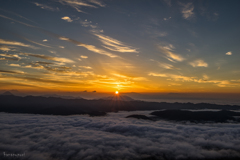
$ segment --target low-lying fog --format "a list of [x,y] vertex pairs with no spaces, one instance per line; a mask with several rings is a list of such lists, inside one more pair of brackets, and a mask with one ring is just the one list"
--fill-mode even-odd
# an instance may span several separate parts
[[142,159],[146,158],[167,159],[174,159],[197,158],[201,159],[210,158],[227,158],[240,157],[240,124],[226,123],[207,123],[203,124],[172,122],[160,120],[158,121],[152,121],[125,117],[132,114],[138,114],[147,115],[154,111],[136,111],[132,112],[128,112],[108,113],[108,115],[103,117],[90,117],[86,115],[60,116],[39,115],[27,114],[18,114],[0,113],[0,129],[1,133],[0,140],[0,159],[4,158],[3,152],[10,154],[25,154],[21,159],[33,159],[35,160],[48,159],[52,160],[57,159],[61,160],[72,159],[80,160],[97,159]]

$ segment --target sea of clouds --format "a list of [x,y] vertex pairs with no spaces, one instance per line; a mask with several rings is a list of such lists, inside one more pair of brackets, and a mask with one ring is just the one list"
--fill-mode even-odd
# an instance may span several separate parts
[[[212,158],[223,158],[240,157],[240,124],[222,123],[208,123],[203,124],[185,123],[165,121],[161,120],[157,121],[144,120],[124,117],[133,114],[144,114],[146,115],[153,111],[136,111],[132,112],[128,112],[108,113],[108,115],[103,117],[90,117],[86,115],[60,116],[25,114],[20,114],[0,113],[0,159],[51,160],[90,160],[94,159],[98,160],[103,159],[111,160],[126,159],[142,159],[146,158],[167,159],[178,159],[195,158],[199,159]],[[25,155],[12,157],[5,154],[23,154]]]

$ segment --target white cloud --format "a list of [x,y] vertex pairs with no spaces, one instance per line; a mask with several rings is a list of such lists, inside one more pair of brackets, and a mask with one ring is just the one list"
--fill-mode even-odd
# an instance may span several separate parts
[[63,16],[65,17],[60,18],[68,22],[72,22],[73,20],[69,17],[67,16]]
[[92,69],[92,67],[88,66],[78,66],[81,68],[88,69]]
[[69,41],[69,38],[63,37],[59,37],[60,40]]
[[21,65],[17,64],[9,64],[9,66],[19,67]]
[[147,75],[151,76],[162,77],[168,77],[168,75],[164,74],[154,73],[152,72]]
[[25,53],[20,53],[23,55],[30,56],[43,59],[57,61],[65,63],[73,63],[74,61],[70,59],[66,58],[59,57],[55,57],[39,54]]
[[170,17],[168,18],[164,18],[164,21],[170,20],[172,18]]
[[195,67],[208,67],[208,64],[202,60],[201,59],[197,59],[199,60],[196,60],[192,62],[188,63],[192,66]]
[[42,9],[44,9],[52,11],[59,11],[59,8],[54,8],[44,4],[42,4],[35,2],[34,4]]
[[91,27],[89,28],[96,29],[97,27],[97,25],[94,25],[91,21],[87,21],[87,19],[84,21],[79,22],[83,25],[81,26],[87,27]]
[[238,138],[240,126],[238,123],[208,123],[204,124],[190,123],[175,123],[167,121],[154,121],[140,120],[124,117],[134,114],[139,114],[148,116],[153,111],[135,111],[129,112],[108,113],[108,116],[102,117],[91,117],[84,115],[62,116],[23,114],[18,114],[0,113],[1,123],[0,128],[1,132],[0,145],[2,150],[9,153],[26,153],[26,159],[48,159],[52,156],[56,159],[99,159],[99,157],[106,157],[110,160],[123,159],[165,159],[166,156],[169,159],[232,159],[240,157],[239,146],[240,141]]
[[88,56],[81,55],[80,57],[84,59],[88,58]]
[[225,54],[227,55],[232,55],[232,52],[230,51]]
[[7,52],[12,50],[13,49],[10,49],[14,47],[6,46],[0,46],[0,50],[4,52]]
[[49,40],[45,39],[42,41],[45,42]]
[[62,49],[66,47],[62,46],[59,46],[59,48],[63,48]]
[[161,46],[163,45],[158,45],[158,47],[162,53],[163,53],[167,56],[165,58],[169,59],[168,60],[173,62],[180,61],[180,62],[184,60],[185,58],[184,59],[181,55],[171,52],[176,48],[171,44],[167,44],[169,45]]
[[138,50],[137,52],[136,48],[131,47],[124,44],[122,43],[124,42],[121,42],[108,36],[97,34],[93,34],[98,37],[100,41],[105,45],[102,46],[112,51],[121,52],[133,52],[138,53]]
[[11,45],[19,46],[26,47],[34,49],[36,49],[36,47],[34,47],[34,46],[22,43],[23,42],[12,41],[1,39],[0,40],[0,44]]
[[89,50],[90,51],[100,54],[108,56],[112,58],[118,57],[120,57],[111,53],[98,48],[92,45],[85,44],[75,40],[69,38],[63,37],[59,37],[61,36],[57,37],[61,40],[67,41],[77,45],[77,46],[81,46]]
[[80,46],[84,47],[89,50],[96,53],[108,56],[112,58],[115,58],[119,56],[113,54],[109,52],[107,52],[92,45],[82,44],[77,45]]
[[187,3],[187,4],[180,3],[181,7],[182,5],[181,13],[183,14],[183,18],[185,19],[189,19],[193,17],[194,15],[194,11],[193,13],[194,7],[195,6],[191,3]]
[[8,57],[5,59],[7,60],[7,58],[10,58],[9,60],[19,60],[22,58],[20,57],[16,54],[0,54],[0,56],[4,57]]
[[105,3],[104,5],[100,0],[84,0],[86,1],[82,0],[58,0],[61,4],[70,6],[79,12],[84,12],[80,9],[83,7],[88,7],[92,8],[105,7]]

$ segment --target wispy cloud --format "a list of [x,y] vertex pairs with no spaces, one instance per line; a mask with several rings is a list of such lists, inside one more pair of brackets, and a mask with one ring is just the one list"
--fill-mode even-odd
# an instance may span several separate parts
[[157,62],[158,66],[166,69],[178,69],[179,71],[179,68],[177,68],[170,64],[164,63],[151,59],[150,60],[150,61]]
[[0,50],[4,52],[12,51],[14,49],[11,49],[15,47],[6,46],[4,45],[2,46],[0,46]]
[[227,55],[232,55],[232,52],[230,51],[225,54]]
[[0,44],[11,45],[19,46],[26,47],[34,49],[35,49],[37,48],[31,45],[25,44],[21,42],[13,41],[8,40],[0,39]]
[[162,46],[164,45],[158,45],[158,47],[162,53],[163,53],[167,56],[165,58],[169,59],[168,60],[173,62],[180,61],[180,62],[184,60],[184,59],[181,55],[174,53],[173,54],[173,50],[176,48],[171,44],[166,45]]
[[42,4],[35,2],[34,4],[42,9],[53,11],[59,11],[59,8],[54,8],[44,4]]
[[100,41],[105,45],[102,46],[112,51],[121,52],[133,52],[138,53],[138,50],[137,52],[136,48],[131,47],[124,44],[124,43],[112,38],[111,37],[99,34],[93,34],[98,37]]
[[73,63],[74,61],[67,58],[57,57],[48,56],[39,54],[25,53],[20,53],[23,55],[30,56],[34,57],[48,60],[57,61],[65,63]]
[[182,15],[183,13],[183,18],[186,19],[191,19],[194,15],[194,11],[193,13],[194,7],[193,3],[189,3],[183,4],[185,3],[178,3],[182,6],[181,11]]
[[208,67],[208,64],[204,61],[201,59],[197,59],[199,60],[196,60],[192,62],[188,63],[192,66],[195,67]]
[[89,57],[87,56],[81,55],[80,57],[84,59],[87,59]]
[[170,20],[172,18],[170,17],[168,18],[164,18],[164,21]]
[[21,66],[18,64],[9,64],[9,66],[17,67]]
[[148,75],[150,76],[163,77],[168,77],[168,75],[166,74],[162,74],[150,72]]
[[22,38],[32,43],[36,44],[40,46],[51,48],[50,46],[43,44],[30,40],[26,38]]
[[81,68],[88,69],[92,69],[92,67],[88,66],[78,66]]
[[190,76],[190,77],[188,76],[172,74],[164,74],[151,72],[147,75],[151,76],[160,77],[168,78],[172,78],[167,80],[179,81],[186,82],[204,83],[211,83],[218,86],[219,87],[233,87],[240,86],[240,83],[235,80],[230,80],[232,81],[226,80],[210,80],[209,75],[208,77],[205,73],[202,78],[199,78]]
[[81,21],[80,24],[85,27],[89,27],[93,29],[96,29],[97,27],[97,25],[94,25],[91,21],[87,21],[87,18],[85,21]]
[[92,8],[105,7],[105,4],[98,0],[84,0],[86,1],[82,0],[59,0],[59,1],[61,4],[70,6],[79,12],[85,12],[80,9],[83,7],[88,7]]
[[0,56],[5,57],[0,60],[13,60],[17,61],[21,59],[22,58],[15,54],[7,54],[3,53],[5,54],[0,54]]
[[114,73],[112,74],[117,77],[122,78],[129,81],[129,80],[134,81],[147,81],[147,78],[143,77],[128,76],[122,74]]
[[174,81],[194,81],[196,77],[190,77],[181,75],[169,74],[162,74],[151,72],[147,75],[151,76],[162,77],[172,78]]
[[65,17],[60,18],[68,22],[72,22],[73,20],[69,17],[67,16],[63,16]]
[[112,58],[114,58],[118,57],[118,56],[111,53],[98,48],[92,45],[82,44],[77,45],[80,46],[84,47],[89,50],[96,53],[108,56]]
[[112,58],[113,58],[120,57],[109,52],[105,51],[102,49],[96,47],[92,45],[85,44],[75,40],[69,38],[56,35],[54,36],[56,36],[61,40],[67,41],[77,45],[77,46],[81,46],[89,50],[90,51],[100,54],[108,56]]
[[41,41],[46,42],[49,40],[45,39]]

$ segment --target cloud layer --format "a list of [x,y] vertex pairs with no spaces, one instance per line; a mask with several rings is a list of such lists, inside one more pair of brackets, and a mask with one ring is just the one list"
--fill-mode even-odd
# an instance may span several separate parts
[[[164,121],[150,121],[124,118],[134,112],[120,112],[118,113],[111,113],[104,117],[90,117],[82,115],[70,116],[50,116],[23,114],[14,114],[0,113],[0,128],[1,132],[0,143],[1,158],[3,152],[20,154],[25,152],[25,156],[21,159],[48,159],[50,160],[57,159],[61,160],[66,159],[81,159],[85,160],[96,159],[142,159],[146,158],[165,159],[190,159],[223,158],[240,157],[239,135],[240,131],[240,124],[226,124],[222,123],[208,124],[187,124],[175,123]],[[135,114],[145,114],[150,113],[147,111],[136,111]]]

